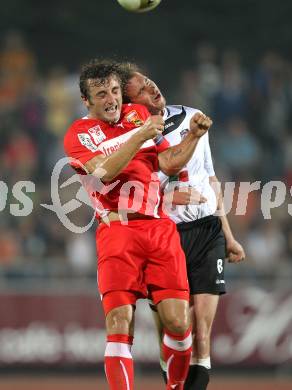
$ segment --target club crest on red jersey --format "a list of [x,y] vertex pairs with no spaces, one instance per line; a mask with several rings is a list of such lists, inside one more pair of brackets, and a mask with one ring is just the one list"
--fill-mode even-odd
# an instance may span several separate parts
[[137,112],[138,111],[132,110],[125,116],[126,121],[133,124],[137,126],[141,126],[145,123],[144,122],[139,116]]
[[91,135],[95,143],[97,144],[101,143],[105,138],[106,140],[106,136],[101,129],[102,128],[98,125],[97,125],[89,129],[88,130],[89,134]]

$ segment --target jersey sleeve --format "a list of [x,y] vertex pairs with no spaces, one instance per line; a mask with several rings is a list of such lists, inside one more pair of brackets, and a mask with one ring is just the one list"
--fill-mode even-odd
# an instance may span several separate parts
[[210,146],[209,141],[209,135],[210,134],[206,133],[205,141],[204,160],[204,166],[209,176],[215,176],[215,172],[214,170],[213,163],[212,159]]
[[71,165],[76,168],[80,168],[80,163],[83,165],[94,157],[103,154],[98,148],[98,146],[94,143],[89,134],[81,131],[80,132],[76,131],[69,131],[64,139],[64,149],[67,156],[75,160],[70,162]]
[[155,145],[156,143],[157,152],[160,153],[164,151],[170,147],[170,145],[169,143],[164,136],[161,134],[154,138]]

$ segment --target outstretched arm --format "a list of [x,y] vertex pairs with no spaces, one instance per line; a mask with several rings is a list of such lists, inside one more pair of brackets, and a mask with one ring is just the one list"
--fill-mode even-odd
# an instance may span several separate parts
[[159,161],[159,167],[165,174],[169,176],[177,174],[185,165],[189,161],[192,156],[194,152],[198,142],[201,136],[205,134],[212,125],[212,120],[208,117],[201,113],[197,113],[190,119],[190,130],[186,137],[182,140],[180,144],[173,146],[162,152],[158,155]]

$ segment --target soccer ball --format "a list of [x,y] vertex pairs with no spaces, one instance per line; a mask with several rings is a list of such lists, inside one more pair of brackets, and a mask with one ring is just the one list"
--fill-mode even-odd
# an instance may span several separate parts
[[157,7],[161,1],[162,0],[117,0],[121,6],[127,10],[128,11],[140,13],[149,11]]

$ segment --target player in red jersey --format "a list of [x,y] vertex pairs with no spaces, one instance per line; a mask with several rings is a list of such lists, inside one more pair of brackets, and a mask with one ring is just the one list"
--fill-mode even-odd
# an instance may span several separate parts
[[[190,290],[191,315],[193,324],[193,351],[187,378],[185,382],[184,389],[206,390],[209,380],[209,373],[211,368],[210,347],[211,331],[220,295],[225,293],[224,266],[224,259],[228,258],[230,262],[236,263],[245,259],[245,253],[243,247],[235,240],[228,222],[227,216],[222,213],[220,217],[214,215],[216,208],[222,212],[224,208],[222,200],[222,194],[217,190],[217,197],[210,184],[218,183],[213,167],[209,142],[207,133],[201,139],[192,157],[182,173],[185,177],[178,177],[177,186],[181,186],[181,190],[174,191],[173,200],[180,208],[176,215],[171,209],[169,216],[177,223],[177,228],[180,235],[182,246],[186,256],[187,268]],[[153,115],[160,114],[165,119],[165,129],[163,133],[172,146],[176,144],[193,125],[193,120],[198,110],[183,106],[176,106],[166,105],[166,101],[156,84],[141,72],[135,64],[127,63],[121,65],[121,76],[123,80],[125,100],[145,105]],[[192,207],[194,203],[190,197],[194,189],[190,184],[197,187],[208,198],[206,204],[200,204]],[[159,335],[159,342],[162,338],[162,327],[160,319],[157,315],[155,306],[151,305]],[[162,357],[161,366],[165,378],[165,363]],[[159,176],[165,181],[164,175]]]
[[159,169],[168,174],[176,173],[182,168],[191,156],[200,138],[211,127],[212,121],[202,113],[195,118],[196,126],[178,146],[170,147],[161,135],[163,128],[163,119],[159,116],[151,116],[144,106],[128,104],[122,105],[121,81],[119,77],[119,65],[113,62],[93,60],[83,68],[80,78],[80,87],[82,98],[88,110],[88,116],[74,122],[65,135],[64,146],[67,155],[75,159],[72,164],[81,174],[90,174],[99,180],[96,191],[91,191],[91,197],[95,199],[100,222],[97,232],[98,270],[98,283],[106,318],[107,342],[105,353],[105,369],[108,382],[111,390],[133,390],[133,365],[131,353],[131,345],[133,340],[134,308],[137,299],[150,296],[156,305],[164,328],[163,347],[164,358],[168,365],[168,378],[167,389],[183,389],[183,384],[187,374],[191,351],[191,338],[188,308],[188,298],[189,294],[184,254],[181,248],[175,224],[161,211],[159,183],[157,173]]

